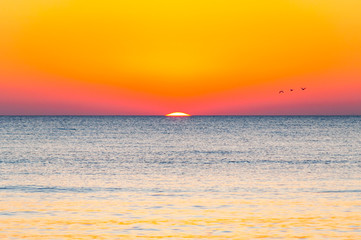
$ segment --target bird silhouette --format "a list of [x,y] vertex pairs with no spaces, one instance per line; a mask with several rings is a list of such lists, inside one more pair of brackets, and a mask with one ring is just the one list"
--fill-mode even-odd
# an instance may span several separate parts
[[307,88],[301,88],[301,90],[305,90]]
[[290,91],[295,91],[292,89],[290,89]]
[[284,93],[284,91],[282,90],[278,92],[280,93],[278,94]]

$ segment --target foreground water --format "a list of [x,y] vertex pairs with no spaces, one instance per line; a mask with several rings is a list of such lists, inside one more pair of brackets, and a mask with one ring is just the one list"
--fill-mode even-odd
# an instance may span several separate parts
[[361,239],[361,117],[192,117],[188,118],[142,117],[0,117],[0,239],[230,239],[279,238],[296,239]]

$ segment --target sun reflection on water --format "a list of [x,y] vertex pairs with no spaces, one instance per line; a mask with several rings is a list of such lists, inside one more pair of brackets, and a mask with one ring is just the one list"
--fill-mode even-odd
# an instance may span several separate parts
[[[23,195],[24,201],[16,198],[7,198],[1,203],[0,232],[0,238],[53,239],[71,238],[76,239],[130,239],[134,238],[155,239],[167,239],[171,238],[180,239],[238,239],[271,238],[320,238],[335,239],[340,238],[357,239],[360,235],[361,228],[359,224],[361,219],[360,213],[346,211],[361,205],[361,200],[346,201],[326,200],[311,202],[307,199],[301,200],[243,200],[241,195],[235,196],[231,199],[217,198],[201,199],[197,197],[169,197],[165,195],[150,197],[144,201],[142,194],[116,194],[109,200],[92,199],[91,195],[87,194],[79,195],[75,200],[68,196],[54,196],[53,199],[41,200],[31,194]],[[28,201],[24,199],[39,199],[35,201]]]

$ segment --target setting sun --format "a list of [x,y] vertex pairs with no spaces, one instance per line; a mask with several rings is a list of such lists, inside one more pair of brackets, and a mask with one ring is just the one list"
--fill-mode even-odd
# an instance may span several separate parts
[[192,115],[186,113],[180,112],[172,112],[174,113],[170,113],[165,116],[172,117],[187,117]]

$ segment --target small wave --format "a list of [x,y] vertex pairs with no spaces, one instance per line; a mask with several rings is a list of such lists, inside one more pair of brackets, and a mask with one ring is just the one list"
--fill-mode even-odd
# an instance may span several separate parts
[[60,187],[52,186],[54,187],[46,186],[27,185],[25,186],[10,186],[0,187],[0,192],[1,190],[8,191],[12,191],[29,192],[31,193],[42,192],[46,193],[51,192],[55,192],[59,193],[64,192],[90,192],[95,191],[97,190],[93,188],[79,187]]
[[73,128],[57,128],[58,130],[67,131],[74,131],[78,129]]
[[321,191],[318,193],[361,193],[361,190],[359,189],[355,189],[353,190],[333,190]]
[[109,187],[68,187],[50,186],[28,185],[18,185],[16,186],[4,186],[0,187],[0,191],[18,192],[33,193],[70,193],[68,192],[75,193],[82,193],[105,192],[142,192],[158,194],[162,194],[165,192],[178,195],[180,194],[184,194],[184,191],[179,189],[171,189],[149,188],[131,188]]
[[251,161],[245,160],[228,160],[227,163],[251,163]]

